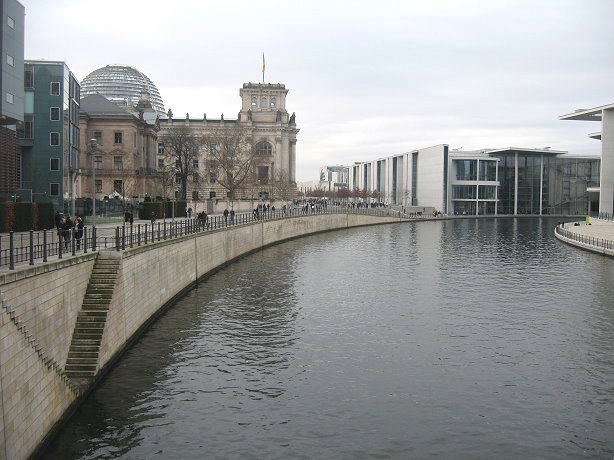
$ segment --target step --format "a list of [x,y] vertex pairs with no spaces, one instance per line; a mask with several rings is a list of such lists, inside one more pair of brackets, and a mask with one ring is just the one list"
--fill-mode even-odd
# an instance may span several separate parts
[[71,366],[82,366],[95,367],[97,364],[97,360],[95,357],[94,359],[90,358],[69,357],[66,363],[66,367]]
[[96,364],[88,365],[67,364],[65,368],[65,372],[67,373],[78,372],[88,372],[95,373],[97,365]]
[[93,292],[91,293],[87,293],[85,299],[85,300],[92,299],[109,299],[109,301],[112,297],[112,293],[103,293],[101,292],[97,293]]
[[65,371],[66,375],[70,377],[71,378],[90,378],[94,376],[96,372],[85,372],[69,371],[71,372]]
[[114,285],[116,281],[116,277],[102,277],[96,276],[98,277],[91,277],[90,280],[90,285]]
[[75,338],[72,342],[70,349],[80,349],[87,350],[94,349],[98,350],[100,347],[100,339]]
[[68,354],[68,360],[75,359],[80,359],[93,360],[97,361],[98,357],[98,351],[81,351],[73,350],[71,349]]
[[107,311],[103,310],[81,310],[78,314],[78,319],[81,318],[95,318],[98,320],[102,321],[106,321]]
[[71,352],[82,353],[94,353],[98,354],[100,348],[100,344],[82,345],[78,345],[74,343],[70,346],[69,352],[69,356]]
[[76,330],[79,331],[96,330],[105,328],[105,322],[95,321],[80,321],[78,320],[76,324]]
[[85,331],[77,330],[73,333],[74,338],[93,339],[91,340],[97,339],[100,344],[101,338],[102,340],[103,330],[101,329],[97,331]]

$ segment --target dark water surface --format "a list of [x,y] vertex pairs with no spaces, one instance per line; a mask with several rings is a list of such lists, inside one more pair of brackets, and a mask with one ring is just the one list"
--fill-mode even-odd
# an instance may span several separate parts
[[199,285],[159,320],[123,358],[81,408],[48,451],[48,459],[125,458],[130,459],[273,458],[451,458],[614,458],[614,260],[566,246],[552,237],[555,220],[522,219],[444,221],[372,227],[317,235],[276,246],[235,263]]

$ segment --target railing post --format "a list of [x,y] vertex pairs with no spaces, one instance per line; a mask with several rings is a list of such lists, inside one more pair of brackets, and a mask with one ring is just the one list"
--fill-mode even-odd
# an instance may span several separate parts
[[133,248],[133,226],[134,225],[130,224],[130,230],[129,243],[129,247],[132,248]]
[[75,256],[76,252],[75,247],[75,240],[74,229],[71,229],[69,234],[71,243],[71,255],[74,256]]
[[140,246],[141,244],[141,224],[137,224],[137,246]]
[[166,220],[163,224],[163,234],[164,236],[163,237],[165,241],[167,237],[166,226]]
[[9,236],[9,267],[12,271],[13,270],[15,269],[14,258],[14,235],[13,231],[10,231]]
[[84,253],[87,253],[87,227],[84,227],[83,230],[83,239]]
[[121,234],[121,249],[124,250],[125,250],[126,246],[126,226],[124,225],[122,225]]
[[43,231],[43,262],[47,262],[47,231],[45,228]]
[[96,228],[94,225],[92,228],[92,251],[95,251],[97,246],[96,237]]
[[34,234],[33,230],[30,230],[30,244],[29,265],[34,265]]
[[58,233],[58,258],[61,259],[62,259],[63,251],[63,240],[64,242],[62,231],[61,231],[59,232]]
[[157,228],[158,236],[158,241],[160,241],[160,224],[158,221],[158,230]]
[[119,226],[116,226],[115,231],[115,235],[116,251],[119,251],[120,249],[120,241]]

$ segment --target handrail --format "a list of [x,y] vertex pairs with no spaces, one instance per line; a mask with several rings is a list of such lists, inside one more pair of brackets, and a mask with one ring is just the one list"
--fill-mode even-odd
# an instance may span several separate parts
[[571,231],[564,228],[564,224],[555,226],[555,232],[565,238],[571,240],[587,245],[602,249],[613,250],[614,248],[614,241],[601,238],[594,237],[586,235],[582,235]]
[[427,218],[432,216],[426,215],[407,216],[389,208],[357,208],[326,205],[320,205],[313,208],[308,204],[298,208],[274,209],[262,208],[263,210],[225,216],[221,215],[209,216],[204,220],[197,217],[160,224],[154,221],[149,224],[124,225],[109,229],[113,232],[113,236],[100,236],[100,227],[84,227],[82,233],[73,230],[49,230],[22,232],[18,234],[11,232],[6,235],[0,235],[0,269],[7,266],[13,271],[16,264],[27,262],[31,265],[36,261],[48,262],[49,257],[56,256],[60,259],[112,247],[118,251],[158,241],[177,238],[182,236],[264,221],[302,216],[322,214],[356,214],[405,218]]

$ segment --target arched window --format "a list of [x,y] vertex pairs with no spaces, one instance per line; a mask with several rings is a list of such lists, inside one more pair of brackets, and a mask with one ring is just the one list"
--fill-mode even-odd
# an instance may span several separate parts
[[264,141],[257,144],[256,149],[256,154],[259,155],[271,155],[272,153],[272,148],[271,144],[265,141]]
[[271,97],[270,100],[270,106],[271,108],[275,108],[276,106],[276,99],[275,97]]
[[264,96],[262,96],[261,99],[261,108],[266,108],[267,106],[267,98]]
[[257,107],[257,96],[252,96],[251,101],[251,106],[253,107]]

